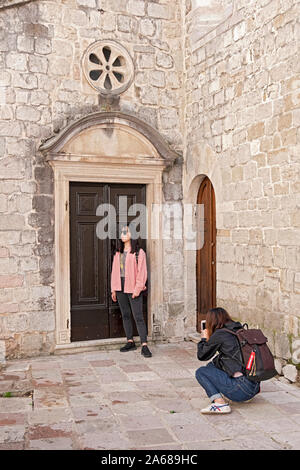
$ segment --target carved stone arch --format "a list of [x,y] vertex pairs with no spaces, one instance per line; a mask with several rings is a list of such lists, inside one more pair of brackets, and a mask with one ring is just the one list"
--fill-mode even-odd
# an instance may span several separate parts
[[147,258],[150,262],[151,276],[151,287],[148,297],[148,333],[150,339],[152,334],[152,318],[158,324],[163,311],[163,267],[161,262],[162,256],[162,218],[161,213],[152,217],[156,204],[161,205],[163,201],[163,171],[181,157],[172,150],[156,130],[136,117],[124,113],[110,112],[108,113],[95,113],[84,117],[69,125],[58,134],[52,137],[42,144],[39,149],[53,169],[54,173],[55,223],[55,283],[56,305],[56,349],[58,353],[67,348],[84,348],[99,347],[99,343],[109,340],[83,341],[79,343],[71,343],[70,336],[70,272],[69,259],[70,255],[69,198],[69,185],[71,181],[84,182],[133,183],[146,184],[147,223],[148,233],[146,242]]
[[[70,159],[77,156],[88,157],[101,157],[111,151],[110,157],[123,157],[134,156],[145,162],[148,157],[157,159],[152,164],[161,164],[165,167],[172,166],[175,160],[180,158],[178,154],[172,150],[157,130],[144,121],[136,117],[129,114],[117,112],[97,112],[84,117],[70,124],[58,134],[50,138],[40,146],[40,150],[47,155],[47,160],[55,160],[59,159],[64,155]],[[125,134],[130,134],[135,137],[135,142],[140,144],[135,148],[126,147],[126,138]],[[98,145],[96,148],[93,144],[94,139]],[[101,146],[101,137],[103,141]]]

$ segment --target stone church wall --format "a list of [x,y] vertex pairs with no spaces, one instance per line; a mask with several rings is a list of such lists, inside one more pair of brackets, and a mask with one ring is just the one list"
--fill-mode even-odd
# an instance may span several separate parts
[[[0,10],[0,156],[0,209],[1,213],[0,274],[0,341],[7,357],[19,357],[23,355],[47,354],[53,351],[55,340],[54,253],[54,206],[52,169],[38,149],[42,142],[78,118],[97,111],[119,111],[135,115],[157,129],[173,149],[182,154],[182,74],[181,7],[179,1],[170,2],[119,0],[43,0],[5,2]],[[135,68],[134,82],[121,96],[103,97],[87,83],[82,70],[82,57],[89,44],[102,39],[112,39],[122,44],[132,57]],[[164,174],[164,200],[180,202],[182,196],[181,161]],[[168,315],[168,306],[173,287],[170,281],[165,292],[165,310],[164,315]],[[180,259],[168,261],[166,256],[166,276],[170,270],[169,264],[177,263],[179,272],[184,273]],[[171,327],[170,334],[177,334]],[[180,287],[175,292],[180,295]]]
[[[268,335],[273,350],[278,357],[290,360],[293,354],[293,339],[299,337],[300,297],[300,185],[300,131],[299,106],[300,102],[299,3],[294,1],[266,0],[249,1],[238,0],[233,3],[230,14],[230,2],[225,2],[224,18],[217,27],[208,28],[201,34],[187,34],[197,27],[193,24],[196,13],[201,20],[201,11],[187,9],[185,38],[186,50],[186,116],[184,194],[186,199],[191,183],[196,175],[204,173],[211,178],[216,194],[217,228],[217,303],[226,308],[234,317],[263,328]],[[188,296],[195,306],[193,284]],[[217,2],[204,2],[215,7]]]
[[[299,54],[299,2],[294,0],[82,0],[4,0],[0,6],[0,298],[0,358],[52,353],[55,344],[54,247],[54,186],[52,169],[38,149],[41,143],[81,117],[97,111],[118,111],[134,115],[152,125],[182,158],[163,177],[164,202],[191,202],[192,187],[205,175],[211,179],[216,195],[217,253],[217,304],[226,308],[235,318],[263,328],[277,357],[285,361],[292,360],[294,339],[299,337],[300,286],[299,151],[299,89],[300,85]],[[164,240],[164,303],[161,314],[161,337],[176,340],[195,330],[196,312],[195,254],[185,252],[183,240]],[[135,70],[132,85],[120,95],[102,96],[87,83],[82,70],[82,57],[89,44],[102,39],[117,41],[126,48],[134,62]]]

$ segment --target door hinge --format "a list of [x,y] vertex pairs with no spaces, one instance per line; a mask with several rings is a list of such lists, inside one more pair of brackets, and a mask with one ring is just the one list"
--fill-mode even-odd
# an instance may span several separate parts
[[67,319],[67,329],[69,329],[69,319]]
[[68,201],[66,201],[65,204],[65,209],[67,212],[68,208]]

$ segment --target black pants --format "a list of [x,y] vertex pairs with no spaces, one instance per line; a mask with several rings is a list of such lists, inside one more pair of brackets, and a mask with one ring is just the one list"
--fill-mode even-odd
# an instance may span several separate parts
[[142,343],[147,341],[147,328],[144,320],[143,313],[143,297],[141,292],[138,297],[132,298],[132,293],[124,293],[124,286],[125,278],[121,276],[121,283],[122,291],[116,291],[116,294],[118,302],[122,315],[123,324],[127,340],[133,339],[133,330],[131,318],[131,311],[132,311],[136,324],[139,335]]

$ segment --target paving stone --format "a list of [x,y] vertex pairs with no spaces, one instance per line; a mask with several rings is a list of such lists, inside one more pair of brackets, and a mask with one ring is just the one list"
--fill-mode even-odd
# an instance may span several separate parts
[[227,440],[215,441],[207,441],[188,443],[184,444],[184,449],[189,450],[213,450],[211,451],[220,450],[242,450],[242,445],[237,443],[235,440],[225,439]]
[[115,361],[111,360],[94,360],[90,361],[91,366],[96,367],[107,367],[115,365]]
[[209,422],[219,433],[223,439],[231,439],[236,437],[245,435],[246,436],[251,433],[257,432],[257,421],[253,422],[249,421],[242,416],[237,410],[228,415],[226,415],[226,420],[221,418],[225,418],[224,416],[206,416],[206,418]]
[[32,385],[35,389],[42,388],[56,387],[60,385],[62,385],[62,379],[60,380],[54,380],[47,378],[43,378],[41,379],[35,379],[32,381]]
[[96,374],[90,369],[79,369],[76,371],[72,370],[63,370],[61,374],[64,380],[68,381],[69,380],[81,380],[83,381],[96,380],[97,378]]
[[[277,419],[268,420],[265,422],[256,422],[255,424],[257,428],[259,428],[265,432],[272,434],[273,433],[279,433],[290,432],[299,431],[299,423],[298,423],[289,418],[284,416],[283,418]],[[299,417],[300,419],[300,414]]]
[[15,413],[11,412],[11,413],[4,412],[0,412],[0,426],[6,426],[19,425],[23,425],[26,423],[27,419],[27,414],[23,413]]
[[65,422],[73,421],[73,417],[71,411],[69,407],[64,408],[42,409],[35,409],[30,413],[28,413],[28,421],[30,425],[37,424],[43,424],[47,425],[59,422]]
[[203,389],[198,385],[198,388],[180,388],[178,391],[178,395],[182,398],[187,399],[185,400],[196,399],[200,399],[200,400],[206,397],[208,397],[207,396]]
[[139,401],[139,406],[137,407],[136,403],[132,403],[122,404],[124,403],[116,404],[114,405],[113,410],[114,414],[119,415],[125,415],[129,416],[133,415],[138,416],[150,414],[154,414],[155,410],[153,406],[152,407],[149,401],[141,401],[140,403]]
[[282,450],[285,448],[281,444],[275,441],[273,437],[266,436],[265,434],[256,432],[258,433],[250,433],[246,436],[240,436],[236,437],[236,441],[242,450]]
[[134,446],[136,447],[129,449],[132,450],[160,450],[164,451],[169,450],[180,450],[184,449],[184,446],[179,443],[175,443],[177,444],[168,444],[156,445],[152,444],[151,446]]
[[73,444],[73,442],[71,438],[59,437],[57,438],[51,438],[41,439],[31,440],[29,444],[29,449],[32,450],[72,450],[74,449]]
[[285,413],[291,415],[296,414],[300,414],[300,403],[298,400],[297,402],[287,403],[280,404],[280,409],[281,413]]
[[151,414],[153,415],[130,416],[130,418],[127,416],[119,416],[119,421],[120,419],[121,426],[124,430],[129,431],[133,430],[134,431],[138,429],[154,429],[163,427],[163,422],[161,417],[157,414]]
[[126,373],[133,373],[138,372],[151,371],[150,367],[148,365],[144,364],[129,364],[125,365],[120,365],[121,369]]
[[85,419],[80,420],[76,420],[75,426],[77,431],[79,435],[83,435],[87,433],[102,433],[103,431],[108,432],[118,432],[120,428],[119,429],[119,424],[117,419],[112,416],[108,418],[102,418],[104,417],[99,418],[84,420]]
[[128,449],[129,445],[129,441],[119,432],[115,431],[116,432],[99,432],[95,433],[91,432],[87,433],[79,438],[80,445],[83,449],[88,450],[99,450],[116,449],[120,450],[124,449]]
[[99,392],[100,386],[100,384],[92,382],[88,382],[81,384],[74,386],[76,385],[69,385],[67,388],[67,392],[70,396],[83,394],[88,393]]
[[269,403],[261,404],[257,402],[256,404],[254,400],[250,403],[234,403],[233,408],[239,411],[244,418],[252,422],[256,421],[269,420],[279,418],[283,416],[283,414],[281,410],[282,406],[280,408],[276,407]]
[[142,395],[135,392],[129,391],[125,391],[121,392],[113,392],[109,394],[109,399],[113,406],[114,405],[120,403],[137,403],[137,407],[138,406],[138,402],[144,400],[143,396]]
[[143,372],[136,372],[128,373],[127,375],[129,380],[132,381],[141,381],[139,380],[146,381],[150,380],[148,381],[154,380],[158,378],[158,374],[154,373],[156,372],[149,371],[151,372],[145,371],[141,371]]
[[300,401],[300,389],[294,384],[283,384],[275,378],[262,384],[262,392],[249,403],[231,403],[232,413],[225,416],[204,416],[199,411],[210,402],[194,377],[166,377],[160,372],[170,369],[173,374],[180,370],[187,374],[193,370],[182,351],[193,352],[188,343],[177,345],[165,345],[155,348],[156,354],[160,354],[156,362],[143,360],[139,353],[124,357],[117,351],[84,353],[73,356],[72,361],[81,367],[68,367],[68,361],[59,357],[48,361],[41,358],[33,358],[30,363],[14,361],[9,371],[3,370],[0,374],[0,386],[6,382],[14,383],[14,380],[2,380],[10,374],[25,381],[27,372],[32,368],[34,379],[33,409],[31,397],[0,398],[0,450],[40,449],[44,450],[73,449],[171,449],[210,450],[235,449],[299,449]]
[[73,432],[73,422],[57,422],[50,424],[38,424],[30,425],[27,430],[27,438],[30,440],[34,440],[47,438],[66,437],[70,437]]
[[185,388],[185,387],[201,389],[201,388],[199,385],[199,384],[195,378],[177,378],[175,379],[169,379],[169,382],[173,384],[172,385],[180,391],[179,389],[181,388]]
[[19,442],[12,442],[0,443],[0,450],[24,450],[25,442],[23,441]]
[[274,392],[269,392],[264,395],[264,399],[269,402],[274,404],[293,403],[298,403],[298,407],[300,404],[300,397],[297,397],[293,395],[287,391],[272,391]]
[[0,443],[11,442],[20,442],[24,440],[24,436],[26,431],[26,426],[22,425],[15,425],[13,426],[1,426],[0,429]]
[[31,398],[15,397],[11,397],[9,398],[0,398],[0,410],[5,410],[5,412],[24,412],[31,411],[32,409],[32,402]]
[[300,450],[300,434],[299,430],[293,432],[289,431],[285,431],[275,434],[273,434],[273,438],[283,446],[286,448],[294,450]]
[[188,370],[187,369],[167,367],[165,368],[157,368],[156,372],[160,377],[165,378],[173,378],[171,379],[178,378],[189,378],[193,376],[194,375],[194,371],[193,370],[193,374]]
[[174,437],[164,428],[159,428],[155,429],[146,429],[132,430],[127,433],[128,440],[134,445],[155,445],[165,443],[167,444],[175,441]]
[[191,410],[191,411],[176,413],[162,414],[161,419],[170,427],[182,425],[190,425],[192,424],[197,426],[204,426],[208,424],[208,420],[199,412],[195,410]]
[[2,381],[0,381],[0,395],[1,395],[6,392],[11,391],[14,383],[14,381],[4,380]]
[[164,399],[158,400],[154,399],[156,400],[151,400],[151,403],[158,409],[168,412],[177,412],[177,413],[191,410],[192,408],[190,404],[186,400],[182,399]]
[[[71,407],[92,406],[98,406],[100,400],[97,399],[97,394],[92,393],[94,394],[83,394],[79,396],[73,395],[75,396],[70,396],[68,397],[68,401]],[[105,400],[102,397],[101,401],[104,405]]]
[[205,427],[205,431],[199,433],[199,429],[195,433],[195,424],[186,424],[182,425],[172,426],[171,430],[180,442],[196,442],[200,440],[221,440],[223,436],[210,424],[206,423]]
[[72,407],[72,411],[75,421],[82,420],[86,419],[87,420],[99,418],[105,418],[109,417],[113,415],[112,412],[109,407],[105,406],[101,406],[97,403],[96,405],[92,404],[85,406],[76,407]]
[[34,403],[34,409],[41,408],[48,408],[61,407],[65,408],[67,405],[67,399],[64,393],[64,391],[55,387],[51,387],[47,389],[44,388],[36,389],[35,388],[33,397]]
[[114,383],[100,383],[101,390],[105,393],[105,392],[116,391],[127,391],[125,390],[132,391],[137,391],[138,389],[138,383],[131,382],[127,381],[123,382],[118,381],[120,382],[115,381]]

